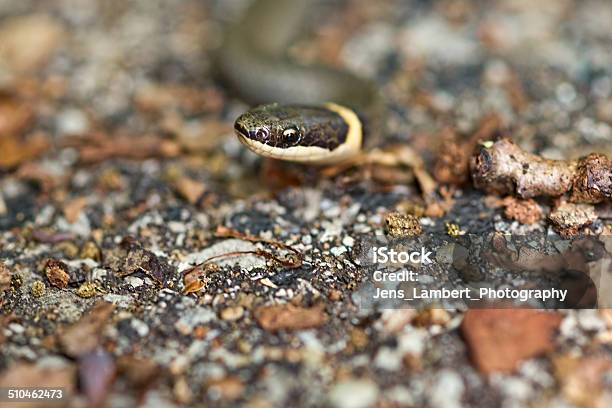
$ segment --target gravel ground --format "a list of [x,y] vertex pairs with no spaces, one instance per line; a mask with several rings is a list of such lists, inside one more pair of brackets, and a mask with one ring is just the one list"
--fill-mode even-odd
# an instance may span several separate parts
[[[423,234],[441,247],[460,234],[537,233],[558,236],[546,216],[537,216],[527,225],[504,209],[502,201],[458,182],[442,188],[443,211],[436,213],[422,199],[410,169],[353,169],[331,178],[316,170],[265,161],[245,150],[231,132],[234,118],[249,106],[215,79],[212,57],[225,27],[240,16],[246,1],[144,0],[0,1],[0,387],[20,385],[63,387],[70,396],[63,404],[73,407],[285,406],[382,407],[609,407],[612,400],[612,315],[609,310],[570,310],[362,309],[354,299],[367,272],[356,261],[363,240],[390,233],[393,214],[412,214]],[[413,147],[433,173],[450,135],[467,144],[473,134],[507,134],[524,149],[552,159],[573,159],[594,151],[612,157],[612,8],[607,1],[512,0],[486,1],[349,1],[324,4],[312,18],[314,29],[290,50],[301,59],[344,67],[378,82],[388,105],[389,140]],[[610,208],[600,204],[583,233],[611,235]],[[547,214],[555,202],[540,199],[528,209]],[[603,273],[610,273],[610,241],[605,249]],[[453,279],[443,268],[434,277]]]

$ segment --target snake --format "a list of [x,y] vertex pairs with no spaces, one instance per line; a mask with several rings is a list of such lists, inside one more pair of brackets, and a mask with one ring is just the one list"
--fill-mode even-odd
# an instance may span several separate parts
[[358,156],[366,144],[372,144],[377,137],[382,111],[381,97],[374,83],[350,72],[319,65],[307,65],[298,63],[289,57],[287,50],[303,29],[305,19],[315,0],[254,0],[239,21],[229,27],[217,55],[217,69],[227,84],[254,107],[235,119],[234,128],[237,137],[246,147],[260,156],[292,162],[317,165],[335,164]]

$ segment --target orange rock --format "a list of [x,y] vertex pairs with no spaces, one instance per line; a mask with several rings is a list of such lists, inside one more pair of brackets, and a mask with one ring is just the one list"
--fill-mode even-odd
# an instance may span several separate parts
[[516,220],[522,224],[533,224],[539,221],[542,217],[542,211],[536,201],[532,199],[521,199],[513,197],[506,197],[503,201],[503,205],[505,206],[504,215],[509,219]]
[[275,305],[259,307],[255,312],[255,317],[261,327],[268,331],[287,330],[302,330],[322,326],[327,320],[327,316],[321,306],[306,308],[294,306],[289,304],[284,305]]
[[45,273],[49,281],[52,285],[62,289],[67,287],[70,277],[67,271],[67,266],[63,262],[53,259],[49,259],[45,266]]
[[215,380],[209,383],[208,388],[208,392],[211,393],[218,394],[222,400],[235,400],[241,397],[243,393],[245,387],[242,381],[238,377],[231,376]]

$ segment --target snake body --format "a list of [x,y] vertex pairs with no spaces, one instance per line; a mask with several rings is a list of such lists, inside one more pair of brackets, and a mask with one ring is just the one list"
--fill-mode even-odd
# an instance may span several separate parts
[[246,100],[259,105],[238,117],[234,127],[238,138],[250,149],[261,156],[290,161],[315,164],[327,164],[347,159],[359,153],[365,140],[364,117],[368,120],[368,129],[373,128],[380,111],[380,98],[373,84],[350,73],[321,66],[301,65],[289,59],[286,54],[287,48],[302,28],[303,17],[312,5],[313,0],[254,0],[240,22],[229,29],[218,56],[218,67],[226,82]]

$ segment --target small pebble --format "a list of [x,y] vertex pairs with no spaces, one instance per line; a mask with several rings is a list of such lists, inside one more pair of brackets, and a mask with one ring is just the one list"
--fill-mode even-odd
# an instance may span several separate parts
[[394,237],[401,237],[416,236],[422,234],[423,230],[419,220],[416,216],[393,211],[385,216],[385,222],[388,233]]
[[93,242],[89,241],[85,243],[81,249],[80,253],[80,257],[83,258],[88,258],[96,261],[100,261],[101,259],[101,254],[100,250],[97,245]]
[[85,282],[77,289],[76,294],[80,297],[85,298],[89,298],[95,296],[97,293],[97,286],[92,282]]
[[221,315],[220,314],[221,319],[228,321],[235,321],[241,319],[244,314],[244,308],[241,306],[238,306],[234,307],[228,307],[222,310]]
[[21,325],[16,323],[10,323],[8,326],[9,329],[15,334],[21,334],[25,332],[25,328]]
[[69,274],[67,272],[67,266],[62,261],[51,259],[46,262],[45,268],[45,273],[50,283],[54,286],[61,288],[66,288],[69,282],[70,278]]
[[41,280],[37,280],[32,283],[31,290],[32,295],[37,298],[41,297],[45,294],[46,286]]
[[142,321],[138,319],[132,319],[131,323],[131,327],[137,332],[140,337],[144,337],[148,335],[149,333],[149,327]]
[[368,380],[352,379],[339,382],[331,389],[329,396],[329,401],[333,407],[342,408],[366,408],[374,405],[379,395],[379,388],[375,382]]
[[352,237],[348,236],[347,236],[343,238],[342,243],[345,246],[349,247],[353,247],[354,245],[354,240]]
[[445,369],[440,371],[430,391],[431,399],[431,406],[437,408],[458,408],[462,407],[461,398],[465,387],[461,376],[456,372]]
[[459,225],[454,223],[450,223],[448,222],[444,225],[446,226],[447,234],[450,236],[457,236],[464,235],[466,231],[461,230]]
[[88,120],[86,116],[81,110],[75,109],[66,109],[58,114],[58,129],[60,133],[72,135],[85,133],[89,129],[89,124]]
[[134,288],[137,288],[143,285],[144,284],[144,280],[135,276],[128,276],[124,278],[125,282]]

